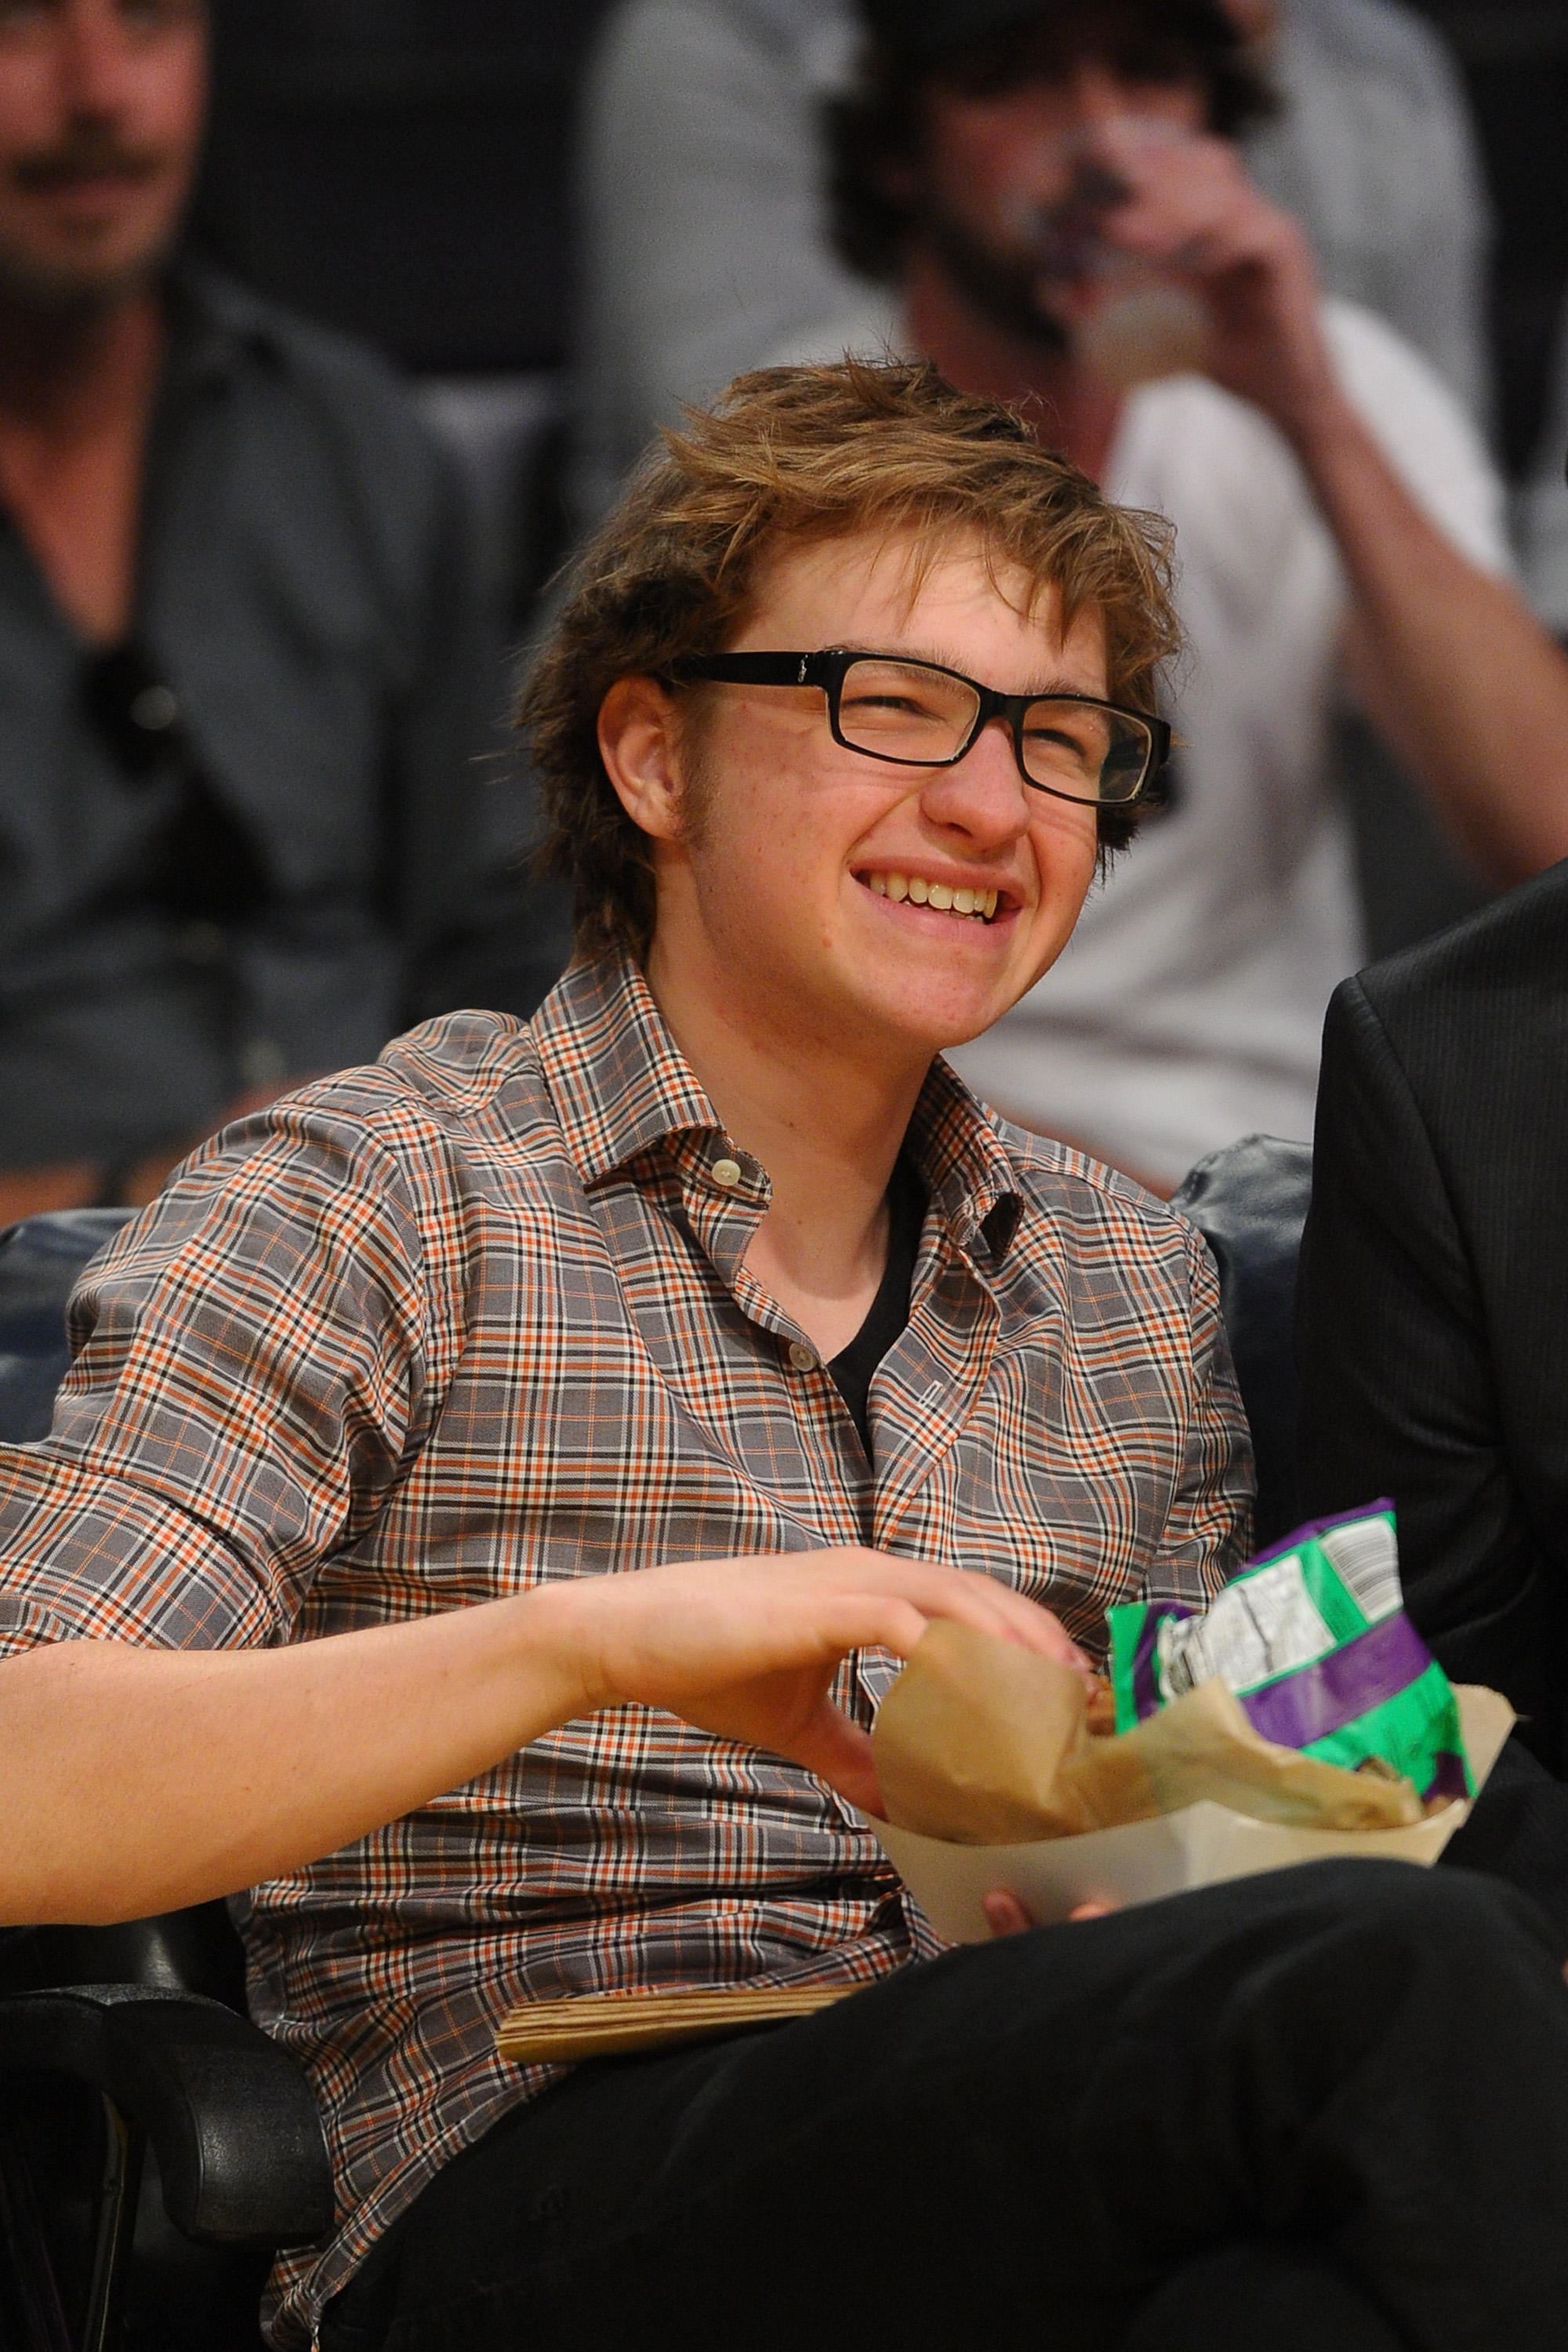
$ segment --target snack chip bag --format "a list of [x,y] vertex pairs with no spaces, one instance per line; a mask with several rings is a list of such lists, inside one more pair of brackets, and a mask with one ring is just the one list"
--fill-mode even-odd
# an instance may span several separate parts
[[1113,1606],[1109,1612],[1117,1729],[1125,1731],[1216,1675],[1235,1693],[1255,1730],[1266,1739],[1352,1771],[1387,1768],[1408,1778],[1426,1803],[1475,1794],[1452,1686],[1404,1612],[1393,1504],[1385,1499],[1351,1513],[1308,1524],[1243,1569],[1201,1615],[1178,1607],[1143,1603]]

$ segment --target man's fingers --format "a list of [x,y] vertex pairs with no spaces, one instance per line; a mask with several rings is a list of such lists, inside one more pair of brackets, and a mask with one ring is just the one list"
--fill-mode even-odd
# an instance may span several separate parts
[[825,1698],[808,1724],[790,1741],[789,1757],[837,1790],[841,1796],[862,1811],[883,1818],[883,1805],[873,1762],[870,1736]]
[[[1025,1931],[1035,1924],[1019,1897],[1010,1890],[996,1889],[983,1897],[982,1908],[994,1938]],[[1076,1906],[1068,1915],[1069,1922],[1081,1922],[1111,1916],[1118,1906],[1102,1899],[1089,1899]]]
[[1089,1662],[1054,1615],[1023,1595],[988,1576],[895,1559],[891,1556],[867,1554],[868,1580],[895,1582],[926,1618],[947,1617],[1020,1643],[1069,1664],[1087,1669]]
[[778,1678],[827,1676],[850,1651],[879,1648],[907,1660],[935,1619],[948,1618],[1035,1650],[1087,1675],[1090,1664],[1055,1617],[989,1577],[847,1547],[808,1556],[773,1555],[678,1565],[590,1585],[573,1593],[570,1603],[591,1622],[583,1645],[598,1655],[600,1672],[589,1678],[590,1706],[637,1702],[685,1715],[706,1714],[713,1729],[732,1701],[747,1727],[736,1735],[775,1748],[800,1695],[767,1687]]
[[1026,1931],[1035,1924],[1019,1898],[1010,1890],[996,1889],[983,1897],[982,1907],[992,1936],[995,1938]]

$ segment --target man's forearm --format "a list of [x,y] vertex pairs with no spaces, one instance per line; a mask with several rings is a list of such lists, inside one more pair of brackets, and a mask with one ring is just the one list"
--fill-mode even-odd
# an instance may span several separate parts
[[849,1546],[809,1553],[755,1555],[566,1579],[514,1597],[396,1625],[260,1651],[169,1653],[96,1641],[66,1641],[0,1664],[0,1924],[126,1918],[209,1898],[300,1868],[473,1779],[550,1729],[622,1702],[670,1712],[722,1739],[765,1748],[821,1776],[859,1806],[879,1807],[868,1734],[832,1706],[829,1688],[844,1657],[877,1646],[907,1657],[932,1617],[950,1617],[1089,1672],[1089,1662],[1053,1616],[989,1577]]
[[1307,420],[1295,420],[1290,435],[1338,546],[1354,596],[1348,646],[1353,681],[1375,726],[1427,791],[1439,819],[1461,852],[1495,885],[1510,886],[1568,854],[1568,660],[1541,629],[1514,589],[1469,562],[1425,516],[1349,402],[1336,392]]
[[0,1867],[0,1920],[88,1922],[152,1913],[239,1888],[332,1851],[482,1771],[545,1729],[584,1711],[584,1689],[556,1632],[561,1607],[550,1589],[518,1599],[279,1650],[167,1653],[94,1641],[68,1641],[0,1664],[0,1777],[7,1828]]

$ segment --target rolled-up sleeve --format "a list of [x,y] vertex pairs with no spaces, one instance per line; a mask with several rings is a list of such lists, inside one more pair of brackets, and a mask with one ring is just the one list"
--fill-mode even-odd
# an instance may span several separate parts
[[[408,1156],[343,1106],[342,1081],[295,1097],[218,1138],[85,1274],[69,1307],[73,1360],[46,1440],[0,1449],[0,1654],[60,1638],[97,1638],[169,1647],[262,1646],[287,1641],[321,1562],[366,1529],[425,1433],[453,1359],[450,1188],[436,1181],[416,1208]],[[411,1146],[430,1176],[439,1143],[414,1136]]]

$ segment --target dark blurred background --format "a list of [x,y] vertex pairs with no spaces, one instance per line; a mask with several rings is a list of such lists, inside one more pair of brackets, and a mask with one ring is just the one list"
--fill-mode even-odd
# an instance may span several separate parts
[[1498,230],[1493,264],[1493,335],[1499,362],[1499,451],[1510,476],[1519,477],[1533,454],[1542,425],[1556,326],[1568,277],[1568,0],[1416,0],[1421,11],[1444,33],[1463,68],[1488,172]]
[[463,461],[475,496],[475,520],[498,593],[519,618],[562,541],[558,460],[565,430],[561,371],[567,357],[572,293],[571,173],[577,89],[607,0],[215,0],[215,113],[195,231],[205,248],[245,279],[313,317],[366,337],[419,377],[425,415]]
[[[197,231],[207,248],[247,278],[307,312],[367,336],[421,378],[425,412],[466,460],[497,582],[520,614],[558,548],[563,525],[557,495],[572,303],[571,161],[577,89],[608,0],[216,0],[218,97]],[[1568,278],[1568,0],[1427,0],[1423,11],[1448,39],[1466,74],[1498,219],[1492,284],[1500,457],[1515,478],[1526,468],[1542,429],[1556,323]]]
[[418,371],[513,371],[552,367],[565,356],[570,269],[567,190],[574,93],[605,0],[216,0],[217,98],[201,223],[207,239],[239,273],[296,306],[368,337]]

